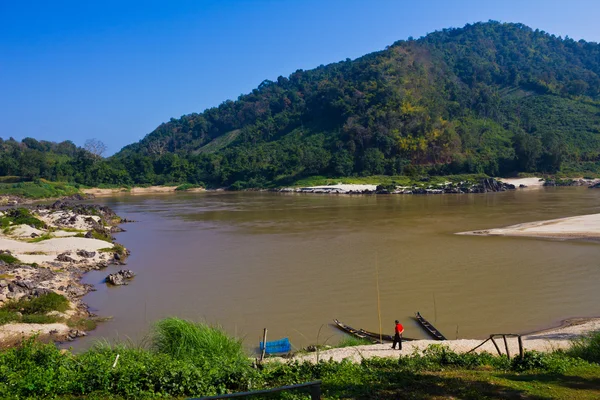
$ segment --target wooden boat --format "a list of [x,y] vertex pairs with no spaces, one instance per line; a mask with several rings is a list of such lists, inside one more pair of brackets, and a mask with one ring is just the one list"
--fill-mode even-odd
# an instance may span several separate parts
[[423,317],[421,315],[419,312],[416,312],[416,318],[417,320],[421,325],[434,339],[442,341],[447,340],[444,335],[431,324]]
[[[344,324],[338,320],[334,319],[335,326],[341,330],[354,336],[365,339],[371,340],[375,343],[380,343],[380,334],[372,332],[367,331],[362,329],[355,329],[349,326]],[[390,335],[382,334],[381,339],[385,342],[393,342],[394,337]],[[417,340],[411,338],[402,337],[402,341],[410,341]]]

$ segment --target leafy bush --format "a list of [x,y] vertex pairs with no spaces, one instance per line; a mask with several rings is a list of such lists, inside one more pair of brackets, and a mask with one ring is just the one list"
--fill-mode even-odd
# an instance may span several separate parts
[[186,183],[179,186],[174,190],[179,191],[187,191],[192,189],[205,187],[206,186],[202,183],[198,184],[194,184]]
[[10,209],[5,212],[5,216],[1,219],[0,224],[4,229],[10,225],[8,224],[18,225],[25,224],[39,229],[46,227],[45,223],[40,220],[32,215],[30,211],[24,208],[18,208],[14,209]]
[[5,254],[0,254],[0,261],[2,261],[8,264],[17,264],[21,262],[15,257],[9,254],[3,253]]
[[580,358],[587,361],[596,363],[600,363],[600,332],[596,332],[591,334],[580,339],[574,341],[572,347],[566,353],[572,357]]
[[1,310],[12,311],[18,311],[24,314],[30,315],[35,314],[45,314],[51,311],[65,312],[69,307],[69,301],[63,296],[53,292],[51,292],[34,298],[30,300],[23,298],[17,301],[10,302],[3,306]]

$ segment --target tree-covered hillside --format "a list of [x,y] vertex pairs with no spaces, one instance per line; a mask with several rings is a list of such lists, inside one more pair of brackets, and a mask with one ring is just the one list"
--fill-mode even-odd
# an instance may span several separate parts
[[400,41],[379,52],[306,71],[299,70],[274,82],[266,80],[250,93],[199,114],[186,115],[163,124],[139,142],[126,147],[111,159],[93,164],[88,168],[102,168],[101,174],[77,170],[86,177],[84,183],[131,183],[204,182],[211,185],[261,186],[270,183],[282,184],[310,175],[344,176],[386,174],[442,174],[483,172],[492,175],[504,175],[519,172],[554,173],[558,170],[600,173],[600,44],[557,37],[522,25],[487,22],[436,32],[417,40]]

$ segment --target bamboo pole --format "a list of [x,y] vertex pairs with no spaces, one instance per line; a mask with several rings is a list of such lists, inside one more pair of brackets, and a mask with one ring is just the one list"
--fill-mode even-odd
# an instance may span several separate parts
[[382,323],[381,319],[380,300],[379,282],[378,275],[378,254],[376,251],[376,260],[375,264],[376,278],[377,300],[378,315],[379,325],[379,329],[380,343],[383,343],[382,336]]
[[501,351],[496,342],[494,339],[493,335],[491,335],[490,338],[496,349],[499,355],[502,355]]
[[262,362],[265,356],[266,350],[267,340],[266,342],[267,336],[267,328],[264,328],[263,337],[263,349],[262,349],[260,361]]
[[503,335],[503,338],[504,342],[507,355],[508,359],[510,359],[510,353],[506,337],[506,335]]
[[522,359],[524,356],[524,352],[522,339],[521,335],[518,335],[518,336],[519,354]]

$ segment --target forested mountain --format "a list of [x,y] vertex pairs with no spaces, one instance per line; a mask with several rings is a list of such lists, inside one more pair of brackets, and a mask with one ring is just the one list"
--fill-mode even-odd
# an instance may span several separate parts
[[261,186],[269,182],[282,183],[305,176],[320,175],[337,176],[387,174],[444,174],[476,172],[498,175],[526,172],[554,173],[561,170],[600,173],[600,45],[556,36],[518,24],[504,24],[492,21],[433,33],[417,40],[398,41],[382,51],[305,71],[299,70],[276,81],[265,81],[250,93],[199,114],[186,115],[163,124],[139,142],[126,147],[110,159],[91,163],[74,176],[83,183],[132,183],[203,182],[214,185]]

